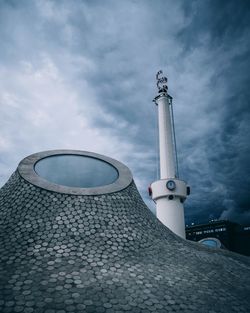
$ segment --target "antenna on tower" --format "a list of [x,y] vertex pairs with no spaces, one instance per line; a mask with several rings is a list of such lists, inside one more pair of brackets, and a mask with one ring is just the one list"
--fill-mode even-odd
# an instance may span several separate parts
[[169,95],[168,95],[170,111],[170,115],[172,123],[172,127],[173,141],[174,150],[175,160],[176,176],[176,178],[179,178],[179,172],[178,159],[177,148],[175,132],[175,124],[174,120],[173,105],[173,98]]

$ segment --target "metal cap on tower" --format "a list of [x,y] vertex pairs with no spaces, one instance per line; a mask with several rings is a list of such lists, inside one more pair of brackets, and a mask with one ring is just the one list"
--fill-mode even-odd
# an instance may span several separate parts
[[167,92],[168,88],[167,83],[167,77],[163,76],[161,77],[159,76],[163,75],[163,71],[161,70],[157,72],[156,76],[157,84],[158,92],[160,93]]

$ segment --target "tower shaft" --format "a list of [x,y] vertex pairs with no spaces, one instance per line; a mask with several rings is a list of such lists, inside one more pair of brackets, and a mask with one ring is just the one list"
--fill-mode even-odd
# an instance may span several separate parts
[[[174,129],[172,124],[173,118],[171,120],[170,109],[170,104],[169,99],[173,99],[167,94],[168,87],[164,83],[168,82],[166,77],[159,78],[159,75],[163,73],[161,71],[157,73],[157,85],[160,93],[155,97],[154,101],[157,105],[158,111],[159,139],[160,167],[160,180],[152,183],[150,189],[152,198],[156,204],[156,216],[162,223],[180,237],[185,238],[185,233],[184,210],[183,204],[189,192],[189,188],[185,182],[176,177],[176,172],[177,164],[175,164],[174,151],[174,143],[173,138],[175,138]],[[164,84],[161,87],[160,84]]]
[[159,96],[155,101],[158,106],[158,114],[159,136],[159,141],[160,163],[160,179],[170,178],[174,178],[176,176],[175,169],[174,157],[172,132],[169,106],[168,97],[166,94]]

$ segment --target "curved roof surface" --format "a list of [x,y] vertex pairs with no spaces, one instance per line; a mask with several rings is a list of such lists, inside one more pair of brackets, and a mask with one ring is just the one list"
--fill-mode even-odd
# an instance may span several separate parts
[[115,192],[92,195],[62,193],[44,189],[26,180],[16,171],[0,191],[0,259],[1,263],[0,276],[0,312],[60,313],[73,312],[105,312],[109,313],[130,312],[211,312],[249,312],[250,276],[250,262],[248,258],[226,251],[205,247],[200,244],[186,241],[178,237],[157,220],[143,202],[133,181],[123,189]]

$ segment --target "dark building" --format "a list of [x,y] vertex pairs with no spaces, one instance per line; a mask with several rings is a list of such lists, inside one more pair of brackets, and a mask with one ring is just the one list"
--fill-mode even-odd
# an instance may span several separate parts
[[20,163],[17,170],[0,190],[0,313],[21,313],[121,313],[125,312],[138,313],[195,312],[210,313],[249,312],[250,302],[250,258],[221,249],[212,249],[197,243],[180,238],[163,225],[146,206],[138,192],[129,169],[118,161],[99,155],[87,152],[63,150],[44,152],[29,156]]
[[250,256],[250,226],[244,226],[225,220],[221,220],[217,221],[212,221],[206,224],[193,225],[186,227],[186,239],[194,241],[200,241],[206,238],[209,238],[208,245],[209,245],[213,237],[217,239],[221,242],[223,248],[225,248],[231,251],[239,253],[245,255]]

